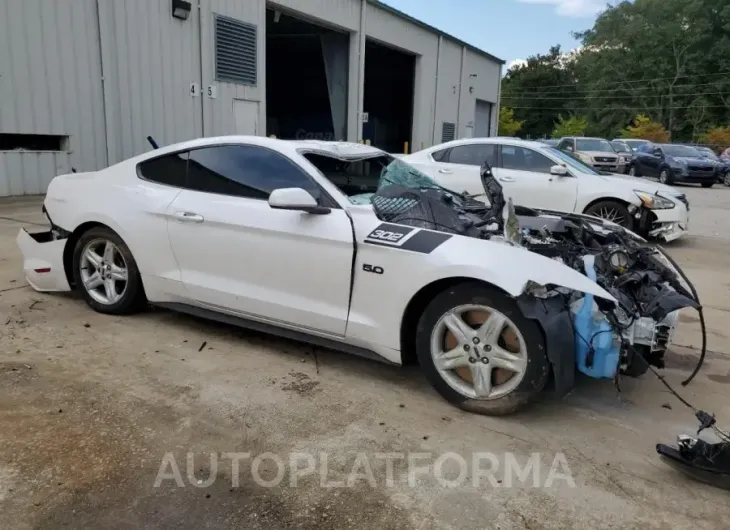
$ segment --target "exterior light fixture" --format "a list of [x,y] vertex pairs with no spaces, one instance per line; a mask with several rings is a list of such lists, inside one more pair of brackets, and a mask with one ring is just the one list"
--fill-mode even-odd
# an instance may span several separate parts
[[172,16],[179,19],[184,20],[188,20],[191,10],[191,2],[184,0],[172,0]]

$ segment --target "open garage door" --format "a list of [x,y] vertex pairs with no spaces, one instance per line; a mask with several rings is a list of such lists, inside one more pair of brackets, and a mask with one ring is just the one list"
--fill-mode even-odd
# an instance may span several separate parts
[[268,8],[266,18],[266,66],[267,134],[286,139],[310,139],[343,140],[347,139],[347,109],[349,54],[349,35],[326,28]]
[[492,111],[493,107],[492,103],[476,99],[475,116],[475,120],[474,137],[480,138],[481,137],[487,137],[491,136]]
[[363,125],[363,138],[382,149],[394,153],[402,153],[406,142],[411,143],[413,116],[415,69],[415,56],[414,56],[369,40],[366,42],[365,63],[364,96],[364,111],[369,117]]

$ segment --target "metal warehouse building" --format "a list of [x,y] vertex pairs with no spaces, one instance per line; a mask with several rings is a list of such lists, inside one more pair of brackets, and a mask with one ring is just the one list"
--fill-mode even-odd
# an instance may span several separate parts
[[457,137],[488,136],[496,133],[502,61],[375,0],[0,0],[0,197],[43,193],[52,177],[71,170],[88,171],[102,168],[151,148],[145,139],[151,134],[160,145],[197,137],[230,134],[275,135],[280,138],[306,138],[366,141],[392,152],[412,151]]

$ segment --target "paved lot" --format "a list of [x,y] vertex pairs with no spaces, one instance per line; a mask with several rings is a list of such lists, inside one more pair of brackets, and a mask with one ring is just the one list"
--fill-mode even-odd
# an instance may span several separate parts
[[[498,420],[463,413],[442,401],[415,368],[398,369],[328,351],[316,351],[292,342],[161,311],[121,319],[95,314],[74,296],[37,294],[25,285],[14,238],[20,226],[43,222],[37,200],[0,202],[0,525],[4,528],[474,528],[725,528],[730,517],[727,493],[689,482],[659,461],[653,446],[658,442],[673,443],[677,434],[696,430],[694,418],[651,377],[624,381],[620,397],[611,382],[584,381],[564,401],[547,401],[519,416]],[[730,312],[730,188],[706,189],[686,188],[692,205],[691,236],[669,248],[696,284],[707,310],[710,354],[702,374],[683,393],[698,406],[716,413],[721,423],[730,429],[730,329],[726,323]],[[667,379],[677,385],[695,363],[699,342],[698,321],[692,313],[683,314],[677,342],[668,357]],[[268,457],[252,470],[252,460],[241,460],[239,485],[234,485],[231,459],[210,457],[230,452],[273,453],[282,458],[283,481],[269,488],[281,467]],[[522,468],[536,452],[537,482],[519,483],[508,471],[509,451]],[[494,477],[480,478],[473,453],[493,454]],[[417,452],[417,465],[433,467],[409,482],[406,454]],[[312,454],[312,463],[300,455],[297,469],[315,469],[292,482],[291,453]],[[461,482],[457,459],[437,460],[446,451],[460,454],[469,465]],[[321,487],[350,477],[353,467],[362,474],[350,487]],[[154,485],[167,452],[166,480]],[[569,472],[575,484],[548,471]],[[384,453],[394,453],[390,474]],[[180,486],[176,485],[174,469],[180,469]]]

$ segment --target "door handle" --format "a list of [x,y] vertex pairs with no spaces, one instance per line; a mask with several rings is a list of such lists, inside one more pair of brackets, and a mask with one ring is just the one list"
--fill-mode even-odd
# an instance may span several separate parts
[[446,169],[440,169],[438,172],[442,174],[452,174],[453,172],[452,170]]
[[192,212],[175,212],[174,215],[176,219],[182,222],[186,222],[201,223],[204,221],[204,217],[202,215],[196,214]]
[[506,176],[502,177],[499,177],[498,180],[504,182],[513,182],[516,180],[512,177]]

